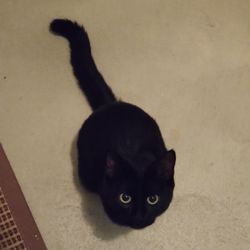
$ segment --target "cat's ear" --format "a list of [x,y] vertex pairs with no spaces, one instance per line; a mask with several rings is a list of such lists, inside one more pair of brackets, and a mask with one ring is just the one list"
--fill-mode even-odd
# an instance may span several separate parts
[[171,179],[174,175],[174,168],[176,160],[176,154],[174,150],[170,150],[166,152],[164,156],[161,160],[159,171],[159,174],[161,178]]
[[108,177],[112,178],[114,176],[115,172],[116,164],[117,164],[117,160],[114,154],[108,153],[106,157],[105,169],[105,173]]

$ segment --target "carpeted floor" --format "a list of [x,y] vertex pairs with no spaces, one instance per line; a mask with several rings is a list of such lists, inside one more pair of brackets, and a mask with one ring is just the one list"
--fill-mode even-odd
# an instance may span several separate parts
[[[64,0],[20,1],[9,0],[0,2],[0,140],[6,152],[48,248],[52,250],[101,249],[184,249],[244,249],[250,249],[250,91],[250,2],[242,0],[234,1],[202,1],[148,0],[134,1],[102,0],[68,1]],[[85,25],[91,40],[95,59],[99,68],[118,97],[142,107],[158,121],[168,147],[176,149],[177,155],[175,197],[171,207],[153,226],[138,231],[116,226],[107,219],[97,198],[81,190],[74,175],[75,157],[75,140],[78,130],[91,111],[76,83],[71,71],[68,46],[64,39],[49,34],[48,23],[55,17],[67,17]]]

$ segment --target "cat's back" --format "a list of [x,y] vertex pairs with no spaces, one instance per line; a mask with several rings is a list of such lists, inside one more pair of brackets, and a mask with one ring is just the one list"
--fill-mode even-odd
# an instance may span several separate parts
[[134,132],[139,133],[146,130],[158,130],[158,126],[153,118],[144,111],[138,107],[134,105],[128,103],[122,102],[116,102],[116,103],[104,106],[98,109],[90,115],[83,125],[82,130],[89,130],[98,129],[99,133],[108,133],[109,135],[120,134],[125,133],[126,134]]
[[152,147],[153,145],[163,146],[164,143],[158,126],[154,119],[141,109],[134,105],[122,102],[116,102],[116,103],[104,106],[100,108],[90,115],[88,119],[84,123],[79,134],[79,140],[80,144],[95,148],[102,148],[103,150],[116,148],[118,147],[124,150],[131,150],[135,151],[140,150],[141,147]]

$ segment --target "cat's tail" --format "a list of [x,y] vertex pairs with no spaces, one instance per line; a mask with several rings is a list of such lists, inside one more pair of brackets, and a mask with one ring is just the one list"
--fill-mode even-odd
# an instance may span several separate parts
[[117,101],[113,93],[98,70],[96,66],[93,58],[91,52],[91,48],[89,40],[88,35],[84,28],[76,23],[66,19],[54,19],[50,25],[50,29],[54,34],[62,36],[66,38],[69,42],[70,47],[71,51],[71,62],[73,69],[74,74],[78,81],[80,87],[85,94],[91,107],[94,110],[98,108],[103,105],[111,103]]

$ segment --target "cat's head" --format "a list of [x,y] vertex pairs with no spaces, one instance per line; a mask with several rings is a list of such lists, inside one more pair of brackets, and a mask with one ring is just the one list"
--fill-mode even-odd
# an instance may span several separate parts
[[123,159],[116,155],[108,155],[106,160],[105,173],[105,177],[100,192],[103,205],[106,212],[112,221],[118,224],[127,226],[138,229],[151,225],[159,215],[167,209],[172,199],[174,187],[174,168],[176,157],[174,150],[169,150],[161,158],[146,166],[133,166]]

